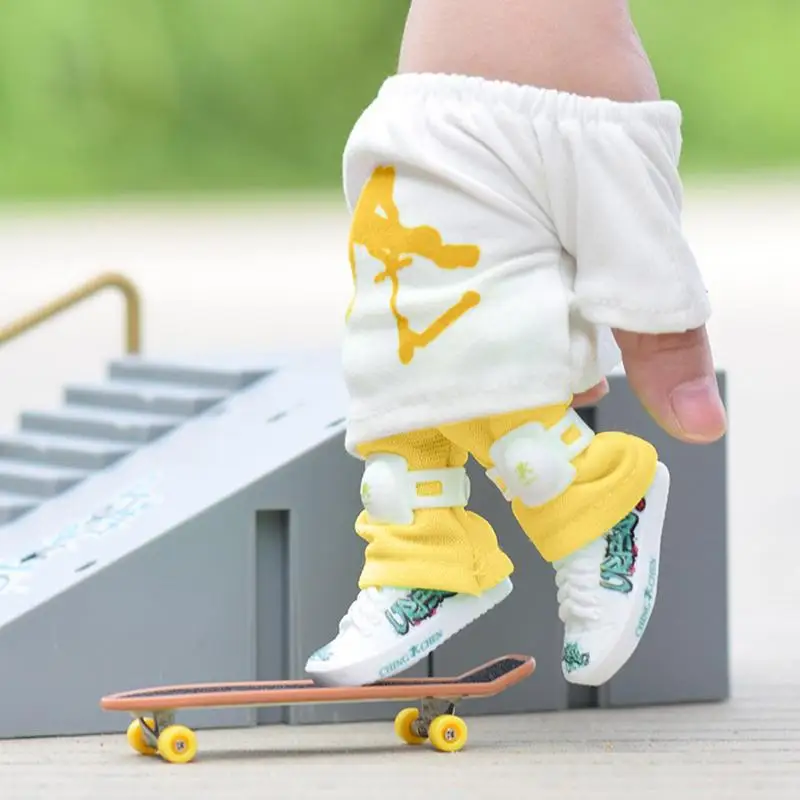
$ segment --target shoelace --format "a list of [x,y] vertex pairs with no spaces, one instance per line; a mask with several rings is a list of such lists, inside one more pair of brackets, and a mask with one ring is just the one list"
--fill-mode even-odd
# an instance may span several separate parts
[[598,576],[596,560],[579,551],[579,552],[553,564],[556,570],[555,583],[558,588],[557,597],[559,605],[559,617],[563,623],[579,620],[589,622],[599,619],[600,615],[597,599]]
[[339,629],[342,633],[350,627],[354,627],[364,634],[369,636],[381,620],[382,610],[380,603],[380,590],[374,587],[369,587],[360,591],[356,598],[350,606],[340,623]]

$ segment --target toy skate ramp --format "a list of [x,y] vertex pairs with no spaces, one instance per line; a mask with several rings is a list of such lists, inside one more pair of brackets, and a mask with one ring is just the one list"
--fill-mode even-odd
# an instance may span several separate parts
[[[0,737],[113,730],[115,722],[97,710],[97,694],[144,683],[285,676],[285,628],[289,528],[303,521],[300,505],[332,507],[343,486],[357,490],[360,475],[358,461],[343,470],[340,456],[345,397],[336,357],[319,356],[266,364],[237,391],[225,386],[226,369],[218,373],[220,388],[231,390],[226,398],[176,426],[0,528]],[[329,531],[318,529],[320,557],[342,539],[353,539],[353,507],[329,515]],[[163,377],[163,365],[117,366],[129,383]],[[354,541],[345,556],[352,563],[350,594],[357,574],[360,551]],[[208,377],[186,367],[180,379],[208,383]],[[273,635],[258,651],[256,625]],[[314,467],[299,467],[304,454],[318,452]],[[35,690],[37,707],[48,710],[32,714],[29,696]],[[297,504],[299,519],[288,513]]]
[[[97,698],[132,687],[302,679],[307,656],[329,641],[356,592],[365,543],[352,530],[359,512],[362,463],[346,454],[343,443],[346,396],[337,353],[266,359],[252,371],[228,364],[224,369],[126,359],[113,363],[107,385],[67,388],[72,400],[64,410],[27,412],[20,436],[11,437],[0,474],[13,505],[24,487],[29,506],[0,526],[0,737],[115,732],[127,722],[123,712],[103,712]],[[673,473],[673,484],[663,544],[659,599],[647,632],[634,658],[610,683],[596,691],[567,685],[561,674],[562,628],[558,618],[551,566],[543,562],[518,529],[508,504],[475,463],[467,464],[472,486],[471,509],[492,522],[516,568],[513,594],[502,604],[404,676],[455,676],[499,653],[532,652],[537,660],[536,676],[493,697],[476,701],[475,714],[722,699],[728,692],[725,526],[725,442],[701,448],[682,447],[653,425],[620,377],[611,376],[612,392],[598,408],[582,410],[595,430],[626,430],[651,440]],[[192,727],[391,719],[398,706],[381,702],[286,707],[205,709],[197,712]]]

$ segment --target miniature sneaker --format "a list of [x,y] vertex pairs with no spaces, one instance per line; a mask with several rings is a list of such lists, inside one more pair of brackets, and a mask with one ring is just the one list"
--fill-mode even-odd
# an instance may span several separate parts
[[424,589],[368,588],[361,591],[340,622],[338,635],[333,641],[314,653],[306,663],[306,671],[318,684],[330,686],[358,686],[373,683],[405,671],[426,657],[447,640],[505,599],[513,589],[511,580],[507,578],[479,596]]
[[595,686],[605,683],[625,664],[635,650],[646,628],[656,599],[661,539],[670,481],[668,469],[659,462],[654,480],[645,496],[632,511],[600,538],[565,559],[555,562],[560,617],[565,626],[562,668],[565,679],[570,683]]

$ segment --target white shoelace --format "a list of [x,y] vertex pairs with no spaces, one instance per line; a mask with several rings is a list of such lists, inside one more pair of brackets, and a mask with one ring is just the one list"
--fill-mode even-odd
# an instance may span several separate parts
[[559,605],[559,617],[564,624],[573,621],[593,622],[600,618],[600,612],[597,595],[598,587],[598,568],[596,560],[583,551],[553,563],[556,570],[555,583],[558,588],[557,597]]
[[356,598],[350,606],[340,623],[339,629],[341,633],[353,626],[362,633],[369,636],[381,620],[383,610],[380,600],[380,589],[373,587],[369,587],[360,591]]

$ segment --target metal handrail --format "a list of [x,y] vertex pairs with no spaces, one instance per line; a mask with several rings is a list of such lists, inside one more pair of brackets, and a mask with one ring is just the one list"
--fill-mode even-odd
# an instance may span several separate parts
[[141,299],[139,291],[133,282],[123,275],[116,273],[103,273],[41,307],[0,328],[0,346],[6,344],[32,329],[57,316],[108,288],[116,289],[122,294],[125,304],[125,341],[127,354],[139,354],[141,343]]

